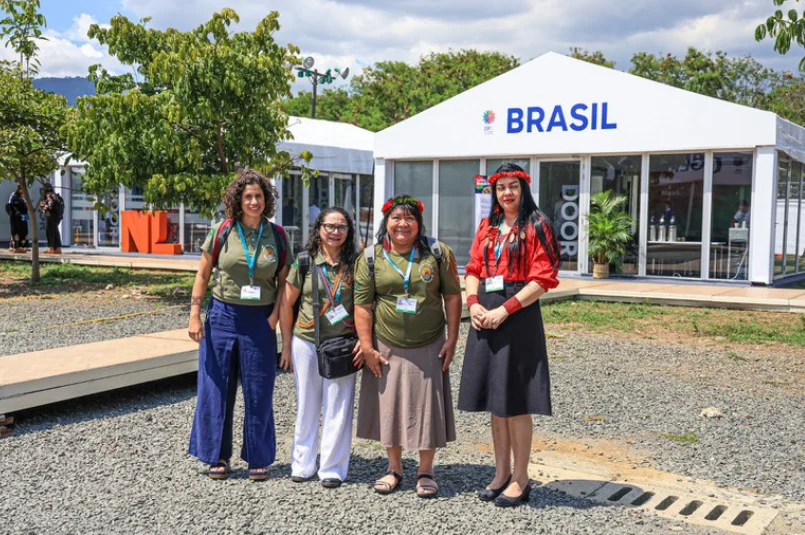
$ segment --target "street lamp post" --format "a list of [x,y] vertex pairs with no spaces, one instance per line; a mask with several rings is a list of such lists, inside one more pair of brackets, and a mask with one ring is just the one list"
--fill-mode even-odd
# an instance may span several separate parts
[[316,110],[317,87],[319,83],[326,84],[331,84],[339,75],[342,79],[346,79],[349,73],[349,68],[344,69],[342,72],[340,68],[329,69],[325,72],[320,72],[313,68],[315,61],[313,57],[308,56],[304,59],[302,67],[296,67],[298,78],[310,78],[313,87],[312,92],[312,101],[311,118],[315,118]]

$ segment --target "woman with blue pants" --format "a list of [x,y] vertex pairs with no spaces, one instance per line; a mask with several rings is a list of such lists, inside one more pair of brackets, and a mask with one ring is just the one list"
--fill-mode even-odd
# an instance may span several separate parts
[[[276,367],[276,327],[279,311],[274,305],[282,296],[290,263],[284,230],[268,221],[274,212],[275,199],[274,188],[266,178],[253,170],[244,170],[228,187],[224,198],[227,220],[212,227],[203,246],[202,257],[192,292],[189,334],[192,339],[200,343],[197,402],[190,442],[189,453],[210,466],[208,474],[212,479],[224,479],[229,475],[233,436],[233,411],[239,377],[243,389],[245,412],[241,458],[249,465],[249,480],[263,480],[268,478],[268,466],[275,461],[276,447],[273,412],[273,392]],[[212,271],[216,265],[219,271],[213,286],[213,294],[203,327],[200,316],[201,306]]]

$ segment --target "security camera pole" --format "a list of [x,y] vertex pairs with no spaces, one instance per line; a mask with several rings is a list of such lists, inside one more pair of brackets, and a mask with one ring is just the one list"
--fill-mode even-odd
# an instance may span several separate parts
[[339,76],[343,79],[346,79],[349,73],[349,68],[344,69],[342,73],[340,68],[329,69],[323,74],[312,68],[315,62],[313,57],[307,56],[303,62],[303,66],[296,67],[298,78],[310,78],[313,86],[312,95],[312,103],[311,118],[315,118],[316,110],[316,105],[317,87],[319,83],[330,84]]

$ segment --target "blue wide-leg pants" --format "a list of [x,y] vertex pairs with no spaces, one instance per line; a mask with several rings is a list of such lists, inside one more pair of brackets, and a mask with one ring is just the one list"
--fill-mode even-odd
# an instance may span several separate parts
[[230,459],[232,451],[232,423],[237,377],[239,372],[244,398],[245,416],[241,457],[252,468],[267,467],[275,461],[276,441],[273,408],[273,393],[276,370],[276,334],[270,329],[267,319],[273,309],[273,305],[259,306],[233,305],[213,299],[205,323],[205,337],[202,341],[199,350],[198,393],[194,420],[190,440],[189,453],[206,464],[215,465],[219,459]]

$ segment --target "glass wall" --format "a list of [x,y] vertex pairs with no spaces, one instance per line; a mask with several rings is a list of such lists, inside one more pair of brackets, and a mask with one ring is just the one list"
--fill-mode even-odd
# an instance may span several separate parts
[[461,160],[459,161],[440,161],[439,168],[439,210],[438,235],[440,240],[453,248],[458,266],[464,266],[469,260],[469,253],[475,233],[474,222],[474,217],[462,217],[458,214],[470,215],[474,208],[474,177],[480,172],[480,160]]
[[649,165],[649,200],[648,204],[649,232],[647,251],[646,275],[701,278],[701,252],[704,174],[704,153],[685,154],[651,155]]
[[712,208],[710,248],[710,278],[719,279],[748,280],[749,240],[751,221],[751,200],[753,173],[753,153],[732,152],[714,154],[713,167]]
[[558,230],[562,262],[561,269],[567,271],[578,271],[578,243],[580,219],[579,199],[580,195],[580,163],[576,161],[564,162],[540,162],[539,197],[539,202],[543,210],[552,220],[554,227]]
[[798,252],[797,245],[800,211],[799,207],[800,189],[800,180],[803,168],[803,164],[797,161],[792,161],[790,177],[788,187],[787,213],[788,215],[786,224],[787,228],[786,232],[785,265],[785,274],[787,275],[796,273],[798,269]]
[[311,179],[309,193],[309,225],[312,226],[322,209],[327,208],[330,204],[329,186],[330,178],[328,173],[322,173],[317,177]]
[[432,232],[431,224],[433,211],[433,161],[421,161],[409,162],[399,161],[394,163],[394,195],[407,194],[415,197],[423,202],[425,209],[424,217],[426,232]]
[[489,176],[493,174],[499,167],[505,163],[510,163],[515,164],[524,169],[527,173],[531,174],[530,167],[530,158],[512,158],[510,159],[487,159],[486,164],[486,175]]
[[211,220],[202,216],[197,212],[185,208],[184,225],[184,244],[183,251],[189,253],[200,254],[202,250],[201,248],[212,225]]
[[355,202],[356,192],[354,175],[334,173],[333,178],[334,205],[342,208],[349,213],[350,217],[355,221]]
[[375,230],[373,226],[373,219],[374,179],[372,175],[359,175],[359,206],[357,228],[358,237],[360,246],[363,247],[367,244],[374,243]]
[[[90,247],[94,246],[95,223],[94,212],[94,201],[83,190],[83,184],[82,177],[84,172],[83,168],[74,168],[70,167],[68,171],[70,175],[71,217],[71,229],[69,229],[72,246],[86,247]],[[63,229],[67,233],[68,229]]]
[[788,198],[791,173],[791,159],[785,154],[778,151],[778,175],[775,228],[774,273],[775,278],[778,278],[785,273],[785,265],[787,249],[788,235],[789,207]]
[[116,248],[120,246],[120,223],[119,218],[120,214],[119,205],[119,191],[112,191],[100,198],[100,202],[104,205],[102,209],[98,210],[98,228],[97,245],[100,247],[114,247]]
[[[805,164],[802,164],[802,172],[799,176],[798,193],[798,201],[796,235],[796,247],[795,252],[796,272],[799,273],[805,272],[805,181]],[[792,176],[792,181],[795,179]]]
[[[627,197],[627,201],[622,208],[633,218],[632,232],[633,238],[627,249],[618,273],[633,275],[638,275],[639,253],[640,191],[640,181],[642,160],[642,156],[608,156],[604,157],[594,157],[591,161],[591,196],[604,191],[610,191],[615,195]],[[589,272],[593,271],[593,264],[592,259],[589,264]]]
[[288,177],[282,178],[282,193],[283,199],[281,208],[276,215],[287,234],[292,251],[296,253],[302,249],[303,245],[303,189],[304,185],[301,179],[301,175],[291,173]]

